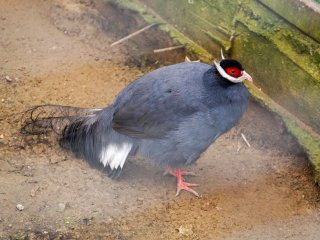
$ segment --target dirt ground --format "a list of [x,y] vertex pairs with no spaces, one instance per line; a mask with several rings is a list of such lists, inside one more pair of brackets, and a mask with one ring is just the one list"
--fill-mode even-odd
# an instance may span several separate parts
[[[0,0],[0,111],[0,239],[320,239],[319,188],[314,184],[311,168],[304,153],[277,118],[252,101],[246,114],[238,126],[222,137],[203,154],[196,165],[189,168],[198,174],[188,180],[201,184],[196,190],[203,196],[199,199],[186,192],[175,198],[175,178],[162,175],[163,171],[144,160],[131,161],[127,164],[121,179],[117,181],[111,180],[100,171],[90,168],[87,163],[64,152],[55,145],[45,143],[32,145],[25,141],[19,133],[21,113],[31,106],[45,103],[87,107],[103,107],[111,103],[116,94],[130,82],[153,68],[184,60],[185,54],[182,50],[161,54],[153,54],[151,49],[172,46],[167,36],[154,28],[118,46],[110,47],[110,43],[146,25],[138,17],[109,5],[87,0],[28,0]],[[240,137],[242,132],[253,146],[248,147]],[[23,205],[24,209],[19,212],[17,204]]]

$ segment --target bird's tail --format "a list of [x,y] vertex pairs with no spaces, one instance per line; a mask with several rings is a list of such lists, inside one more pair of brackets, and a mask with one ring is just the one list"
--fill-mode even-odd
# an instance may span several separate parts
[[[28,110],[24,115],[26,116],[20,131],[27,136],[45,136],[49,141],[54,134],[53,139],[57,139],[61,147],[74,153],[76,157],[83,158],[87,160],[89,164],[97,168],[105,169],[109,176],[116,179],[120,174],[124,163],[132,147],[132,144],[130,147],[121,145],[122,141],[122,136],[115,132],[110,130],[110,125],[112,117],[111,108],[99,109],[92,109],[71,107],[67,106],[51,105],[36,106]],[[120,152],[121,158],[115,154],[115,148]],[[126,151],[124,155],[123,151]]]
[[28,135],[46,135],[52,132],[60,136],[63,132],[65,127],[73,122],[77,122],[83,119],[96,115],[96,113],[101,111],[101,109],[81,108],[68,106],[54,105],[39,105],[33,107],[29,109],[23,114],[22,121],[21,133]]
[[[100,159],[98,154],[101,152],[102,145],[101,136],[101,131],[105,131],[101,126],[102,123],[98,121],[100,115],[95,112],[91,112],[93,113],[83,116],[79,117],[75,119],[64,127],[60,135],[59,142],[61,147],[68,150],[71,150],[77,157],[86,159],[90,164],[96,167],[101,167]],[[100,134],[96,134],[99,132],[100,130]]]
[[68,140],[72,142],[76,133],[76,129],[80,127],[84,127],[86,123],[90,120],[94,119],[97,114],[102,109],[77,108],[77,107],[54,105],[38,105],[40,106],[35,106],[26,111],[23,115],[22,121],[21,133],[27,136],[34,136],[39,137],[36,139],[47,139],[53,134],[53,139],[58,140],[61,146],[65,148],[72,148]]

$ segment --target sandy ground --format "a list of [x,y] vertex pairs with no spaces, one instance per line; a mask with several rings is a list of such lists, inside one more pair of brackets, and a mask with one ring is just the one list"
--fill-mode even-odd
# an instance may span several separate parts
[[[48,103],[84,107],[103,107],[110,103],[116,94],[131,81],[154,67],[183,60],[184,52],[153,55],[149,49],[171,45],[167,37],[154,29],[117,47],[111,48],[110,43],[145,25],[138,17],[131,15],[124,21],[125,12],[87,0],[50,1],[32,0],[0,0],[0,111],[0,239],[320,239],[319,189],[313,182],[312,172],[306,156],[278,119],[252,101],[248,111],[237,127],[222,137],[203,154],[196,165],[189,168],[198,174],[188,180],[202,184],[196,189],[203,196],[199,199],[184,191],[179,197],[175,197],[175,178],[162,175],[163,171],[144,160],[133,161],[128,163],[120,180],[114,182],[98,170],[90,168],[88,164],[62,151],[54,144],[31,144],[25,141],[19,133],[19,124],[22,112],[32,105]],[[240,133],[245,133],[252,147],[248,147],[241,138]],[[25,206],[22,211],[16,210],[17,203]]]

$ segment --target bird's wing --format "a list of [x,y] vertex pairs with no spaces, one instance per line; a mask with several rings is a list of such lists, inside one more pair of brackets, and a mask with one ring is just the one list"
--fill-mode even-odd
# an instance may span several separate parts
[[113,129],[123,134],[139,138],[161,138],[165,136],[167,132],[177,128],[180,122],[184,120],[187,117],[200,110],[199,107],[195,104],[190,99],[186,99],[185,93],[175,89],[157,88],[157,91],[153,91],[144,86],[144,88],[140,88],[127,92],[125,97],[120,97],[116,103],[113,119]]

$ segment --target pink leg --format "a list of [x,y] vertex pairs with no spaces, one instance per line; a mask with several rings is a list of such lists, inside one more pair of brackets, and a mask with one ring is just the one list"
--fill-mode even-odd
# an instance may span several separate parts
[[[165,175],[169,174],[173,176],[177,177],[177,169],[171,168],[167,168],[164,173],[163,175],[165,176]],[[197,175],[193,172],[184,171],[180,171],[182,176],[195,176]]]
[[188,183],[183,181],[182,176],[183,174],[181,173],[188,173],[186,172],[181,172],[181,169],[179,168],[175,168],[177,169],[168,169],[169,173],[177,177],[177,189],[176,196],[178,196],[180,194],[181,190],[185,190],[192,193],[193,194],[198,197],[200,197],[198,193],[194,190],[188,187],[197,186],[199,186],[199,184]]

